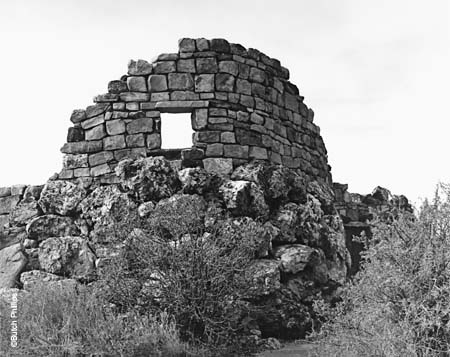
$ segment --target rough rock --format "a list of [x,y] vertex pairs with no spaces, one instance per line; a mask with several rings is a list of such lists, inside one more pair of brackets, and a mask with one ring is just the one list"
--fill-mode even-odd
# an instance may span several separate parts
[[287,201],[298,203],[304,203],[306,199],[306,186],[304,177],[294,171],[282,166],[270,165],[263,163],[253,162],[248,164],[243,165],[236,168],[231,177],[234,180],[244,180],[253,182],[261,186],[267,201],[270,203],[277,205]]
[[191,194],[196,194],[203,195],[209,192],[215,191],[219,186],[222,180],[219,176],[214,173],[208,173],[205,169],[201,168],[186,168],[178,171],[178,177],[182,185],[182,189],[184,193]]
[[246,181],[228,181],[219,187],[219,191],[222,196],[228,210],[235,216],[249,216],[253,218],[258,217],[267,217],[270,209],[264,199],[263,193],[259,186],[252,182]]
[[280,275],[279,262],[272,260],[264,259],[259,260],[255,260],[249,268],[247,272],[247,277],[249,284],[249,294],[254,297],[268,295],[280,289]]
[[271,221],[273,225],[279,229],[278,235],[275,237],[274,241],[282,243],[291,243],[296,242],[297,238],[299,234],[299,213],[301,209],[300,206],[294,203],[287,203],[279,208],[273,215]]
[[59,238],[50,238],[42,242],[39,247],[39,262],[42,269],[49,273],[55,274],[85,281],[89,281],[93,279],[95,275],[95,263],[96,257],[85,239],[78,237],[63,237]]
[[26,197],[14,208],[10,214],[10,224],[18,226],[25,225],[32,219],[39,216],[42,212],[35,197],[31,193]]
[[144,218],[149,216],[151,212],[153,212],[155,205],[152,201],[148,201],[150,202],[145,202],[139,205],[138,209],[138,213],[141,218]]
[[15,288],[18,282],[20,274],[24,268],[27,262],[26,258],[22,251],[21,244],[15,244],[0,250],[0,288]]
[[126,224],[127,220],[133,218],[133,213],[136,209],[136,205],[131,199],[128,194],[122,192],[117,185],[110,185],[108,186],[101,186],[97,188],[86,197],[80,204],[80,208],[82,212],[81,217],[86,223],[91,230],[90,236],[96,243],[110,241],[115,239],[116,225]]
[[156,201],[170,196],[176,192],[179,183],[176,173],[166,159],[162,157],[150,157],[139,159],[135,161],[128,159],[121,161],[116,168],[116,174],[120,179],[121,185],[126,189],[130,189],[139,201],[144,202],[152,200]]
[[19,202],[21,197],[19,196],[21,195],[10,195],[12,196],[0,197],[0,215],[7,214],[9,214],[15,207]]
[[[168,233],[172,237],[178,237],[185,234],[196,232],[204,226],[204,222],[207,205],[205,200],[199,195],[177,194],[169,198],[165,199],[158,202],[155,207],[149,218],[153,225],[159,226],[163,231]],[[179,219],[176,217],[181,217],[184,219]]]
[[29,238],[40,242],[48,238],[55,237],[62,237],[67,236],[78,235],[80,232],[78,228],[75,224],[72,218],[54,215],[42,215],[44,216],[37,217],[32,220],[27,224],[26,229]]
[[0,230],[0,250],[6,247],[19,243],[25,239],[26,237],[26,233],[24,227],[13,227],[5,230]]
[[325,214],[333,214],[335,210],[333,204],[335,200],[334,190],[328,184],[317,181],[310,181],[307,186],[307,192],[313,196],[320,201],[321,207]]
[[78,209],[79,204],[86,195],[86,190],[79,185],[68,181],[57,180],[53,181],[48,181],[42,191],[41,196],[38,202],[44,213],[47,213],[63,215],[69,215],[75,213]]
[[295,274],[299,272],[304,270],[307,265],[313,264],[318,259],[319,255],[316,250],[308,246],[299,244],[293,244],[291,245],[284,245],[274,248],[274,257],[280,260],[280,268],[283,272]]

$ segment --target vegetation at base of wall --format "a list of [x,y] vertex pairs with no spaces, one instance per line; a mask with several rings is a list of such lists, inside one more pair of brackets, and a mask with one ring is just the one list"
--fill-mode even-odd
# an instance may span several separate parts
[[450,187],[441,184],[432,203],[425,202],[416,217],[404,215],[389,224],[379,222],[370,242],[366,242],[367,246],[361,271],[356,275],[351,283],[344,289],[341,303],[334,307],[319,302],[316,307],[324,322],[323,327],[312,336],[318,345],[317,356],[384,356],[388,357],[413,356],[449,356],[450,350]]
[[87,356],[92,354],[106,356],[202,356],[203,352],[193,348],[181,341],[175,322],[168,314],[163,312],[157,315],[146,315],[130,312],[126,314],[118,314],[87,287],[79,287],[75,290],[63,288],[56,285],[50,287],[41,285],[29,293],[19,294],[18,319],[18,346],[14,348],[9,347],[10,334],[8,310],[8,306],[2,306],[0,355],[5,356]]
[[[196,345],[205,346],[212,355],[248,354],[255,348],[246,334],[245,317],[251,313],[251,307],[245,300],[248,293],[249,285],[246,279],[246,271],[255,256],[255,242],[248,238],[254,236],[244,221],[237,230],[232,228],[228,221],[217,221],[207,230],[203,224],[204,219],[190,202],[186,202],[183,206],[167,212],[163,210],[144,221],[140,228],[129,229],[138,225],[136,221],[116,226],[116,235],[128,237],[120,254],[110,263],[103,276],[101,291],[104,297],[113,304],[120,312],[135,311],[145,314],[158,314],[165,310],[175,319],[182,339]],[[214,213],[212,217],[219,217]]]

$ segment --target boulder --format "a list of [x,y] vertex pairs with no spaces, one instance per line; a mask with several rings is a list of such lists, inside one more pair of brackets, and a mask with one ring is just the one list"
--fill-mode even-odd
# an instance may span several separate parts
[[35,197],[30,194],[30,195],[26,197],[14,208],[10,214],[10,225],[21,226],[26,225],[29,221],[38,216],[42,214],[42,212]]
[[305,202],[306,198],[306,186],[304,177],[292,170],[283,166],[272,165],[264,163],[254,162],[237,167],[230,178],[236,180],[244,180],[253,182],[262,187],[266,200],[272,205],[278,205],[288,201],[299,203]]
[[44,213],[49,214],[69,215],[75,213],[78,209],[79,204],[86,196],[86,190],[81,186],[68,181],[55,180],[53,181],[48,181],[42,191],[41,196],[38,202]]
[[86,197],[80,204],[80,208],[82,212],[81,217],[83,221],[91,230],[90,235],[93,240],[98,243],[102,242],[106,243],[116,239],[116,233],[120,233],[120,228],[125,226],[134,219],[134,214],[137,214],[136,205],[131,199],[128,194],[124,193],[115,185],[108,186],[101,186],[97,188]]
[[70,237],[50,238],[42,242],[39,247],[39,262],[42,269],[46,272],[85,281],[89,281],[93,279],[95,275],[95,264],[96,256],[88,245],[87,241],[80,237],[76,237],[68,236]]
[[145,202],[151,200],[156,201],[170,196],[177,191],[179,183],[176,173],[168,161],[163,156],[155,157],[141,158],[134,161],[130,159],[121,160],[116,168],[116,175],[120,178],[120,182],[123,188],[130,190],[133,195],[141,202]]
[[246,278],[249,285],[248,290],[249,296],[253,297],[257,297],[271,294],[280,289],[280,275],[279,262],[274,260],[262,259],[260,260],[255,260],[251,265],[246,272]]
[[12,196],[0,197],[0,215],[2,215],[9,214],[19,202],[21,197],[20,195],[10,195]]
[[187,168],[183,169],[178,172],[178,177],[181,183],[183,192],[189,194],[196,194],[203,195],[209,192],[213,192],[217,190],[221,182],[221,178],[217,174],[209,172],[202,168],[197,167],[195,168]]
[[171,237],[178,237],[185,234],[195,232],[204,227],[205,214],[207,207],[206,201],[198,195],[177,194],[169,198],[164,199],[158,202],[149,217],[150,225],[159,227]]
[[0,288],[15,288],[18,282],[20,274],[24,268],[27,262],[26,258],[22,251],[21,244],[15,244],[0,250]]
[[335,196],[333,189],[331,186],[325,183],[317,181],[310,181],[307,186],[307,192],[311,195],[318,199],[321,205],[322,210],[327,214],[334,214],[335,210],[334,208]]
[[308,265],[312,265],[318,263],[320,255],[317,250],[312,248],[305,245],[297,244],[290,245],[284,245],[274,248],[274,257],[280,260],[280,268],[282,272],[294,274],[304,270]]
[[24,228],[25,227],[14,227],[1,231],[0,229],[0,250],[2,249],[21,242],[22,241],[26,238],[26,232]]
[[155,205],[152,201],[148,201],[150,202],[145,202],[139,205],[138,210],[139,217],[144,218],[149,216],[151,212],[153,212]]
[[63,279],[63,277],[59,276],[53,274],[38,270],[31,270],[33,271],[28,271],[21,274],[20,279],[21,284],[22,282],[23,289],[31,291],[33,287],[39,284],[57,281]]
[[39,241],[39,242],[52,237],[61,237],[74,235],[78,235],[80,232],[78,228],[75,224],[72,218],[53,215],[49,214],[34,218],[27,224],[26,229],[28,237],[31,239]]
[[228,181],[220,186],[219,191],[228,210],[235,216],[248,216],[254,218],[258,217],[267,218],[269,212],[269,208],[264,198],[263,193],[259,186],[252,182],[239,180],[240,181]]
[[287,203],[275,211],[271,219],[271,223],[277,228],[279,229],[277,236],[274,239],[275,242],[282,243],[295,243],[299,234],[299,213],[301,209],[300,206],[294,203]]

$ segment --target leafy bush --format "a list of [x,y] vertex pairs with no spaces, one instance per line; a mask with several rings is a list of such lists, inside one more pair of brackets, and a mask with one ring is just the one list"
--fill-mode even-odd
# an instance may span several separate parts
[[88,288],[81,287],[76,290],[61,288],[57,286],[49,287],[42,285],[29,293],[23,293],[19,294],[18,321],[18,348],[10,348],[8,345],[10,329],[8,325],[10,320],[6,309],[2,309],[0,355],[5,356],[74,356],[95,354],[99,355],[120,356],[196,356],[201,355],[200,351],[192,351],[187,344],[181,342],[175,323],[165,312],[158,315],[138,315],[132,312],[122,315],[115,314],[111,308]]
[[[217,353],[230,353],[230,347],[240,349],[238,341],[243,328],[241,322],[247,313],[248,306],[243,300],[249,288],[245,274],[255,255],[256,243],[251,238],[250,226],[242,222],[237,230],[230,221],[225,220],[218,222],[207,230],[204,225],[205,212],[199,211],[195,200],[180,200],[177,204],[177,209],[169,209],[156,210],[148,219],[142,220],[139,224],[132,222],[125,227],[116,227],[125,235],[130,227],[135,227],[129,234],[122,252],[110,265],[102,290],[107,298],[123,311],[136,310],[145,313],[156,314],[161,311],[166,311],[175,318],[183,338],[193,342],[205,344]],[[217,216],[214,212],[211,217]]]
[[318,355],[323,356],[450,356],[450,190],[448,186],[441,185],[432,204],[425,202],[417,217],[405,215],[399,217],[391,223],[379,223],[374,231],[373,238],[368,242],[362,269],[343,293],[343,300],[335,309],[320,303],[316,307],[326,322],[315,336],[319,342]]

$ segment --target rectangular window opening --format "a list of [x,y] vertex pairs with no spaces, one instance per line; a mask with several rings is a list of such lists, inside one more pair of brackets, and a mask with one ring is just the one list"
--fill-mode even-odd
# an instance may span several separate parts
[[161,113],[161,149],[180,149],[191,148],[193,144],[193,139],[192,137],[194,132],[192,128],[191,119],[191,113]]

